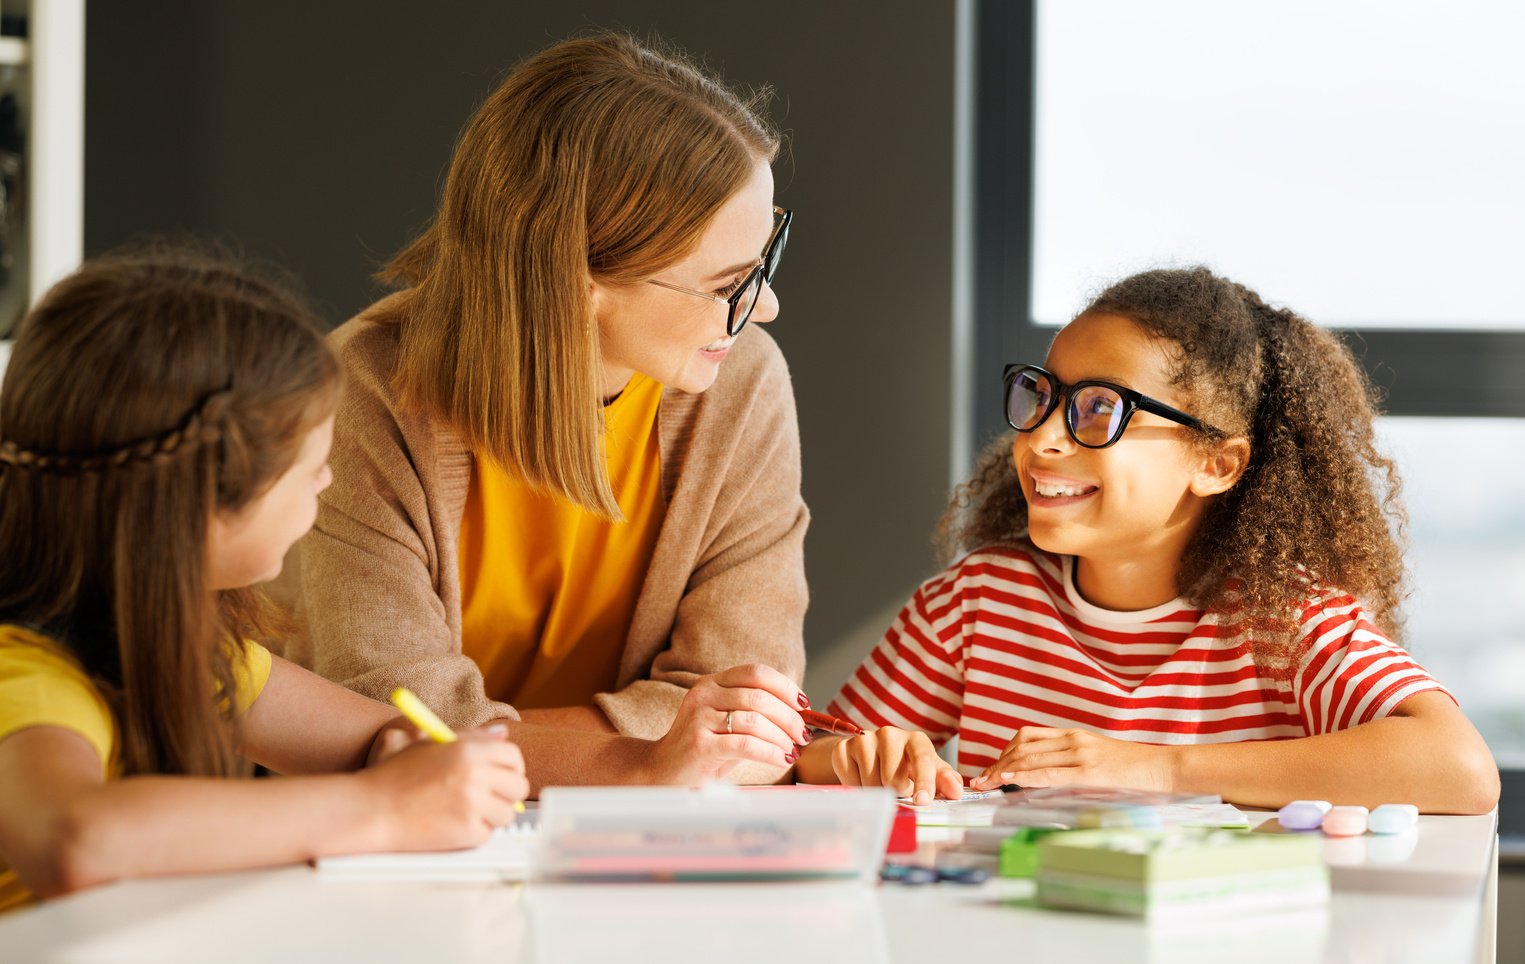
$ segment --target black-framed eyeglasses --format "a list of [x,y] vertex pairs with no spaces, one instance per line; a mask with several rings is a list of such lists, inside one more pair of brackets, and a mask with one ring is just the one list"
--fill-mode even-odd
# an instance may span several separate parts
[[729,310],[726,329],[728,336],[735,336],[746,325],[757,302],[764,283],[771,285],[788,238],[793,212],[774,206],[774,227],[763,253],[749,273],[732,294],[726,297],[654,279],[647,279],[649,283],[696,297],[728,304]]
[[1194,417],[1129,388],[1098,380],[1083,380],[1067,386],[1051,373],[1037,366],[1013,364],[1006,367],[1003,377],[1005,413],[1008,424],[1019,432],[1031,432],[1043,424],[1057,406],[1061,397],[1067,399],[1063,421],[1069,436],[1080,446],[1096,449],[1108,447],[1120,439],[1135,411],[1142,410],[1209,434],[1222,434]]

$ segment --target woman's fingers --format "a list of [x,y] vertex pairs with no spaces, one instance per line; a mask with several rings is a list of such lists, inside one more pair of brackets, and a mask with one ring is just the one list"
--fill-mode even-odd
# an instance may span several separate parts
[[717,734],[709,737],[706,741],[709,753],[728,761],[750,761],[772,766],[787,766],[793,764],[797,758],[797,749],[791,746],[787,751],[783,751],[771,742],[747,735],[737,734],[733,735]]
[[735,666],[708,677],[720,686],[759,689],[769,692],[782,703],[794,710],[809,708],[809,702],[796,683],[776,670],[763,664],[754,663]]
[[706,711],[715,718],[712,731],[720,741],[719,746],[739,746],[756,744],[766,758],[764,762],[775,763],[782,757],[785,763],[793,763],[797,755],[798,746],[770,718],[754,710],[739,709],[729,710],[711,709]]
[[[810,730],[799,715],[799,708],[783,702],[774,691],[756,686],[730,686],[720,681],[729,674],[729,679],[759,679],[763,674],[738,673],[744,667],[736,667],[701,680],[689,692],[689,699],[714,711],[709,729],[720,734],[726,733],[726,713],[730,713],[730,734],[742,732],[767,740],[779,747],[780,754],[787,754],[794,747],[810,743]],[[756,670],[774,671],[759,666]],[[787,683],[797,692],[794,683]]]

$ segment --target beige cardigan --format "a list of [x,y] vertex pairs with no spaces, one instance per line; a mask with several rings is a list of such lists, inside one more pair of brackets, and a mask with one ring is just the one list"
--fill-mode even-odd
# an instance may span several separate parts
[[[647,573],[630,575],[643,580],[613,691],[593,698],[620,733],[652,740],[667,732],[686,689],[699,676],[747,662],[765,663],[800,683],[804,670],[803,621],[807,600],[802,548],[809,515],[802,499],[798,426],[788,369],[774,340],[754,324],[739,336],[712,387],[701,395],[665,392],[657,415],[666,513]],[[361,314],[332,333],[348,374],[331,459],[334,481],[322,495],[315,529],[299,543],[297,615],[306,628],[285,647],[287,656],[358,692],[383,700],[399,684],[410,687],[454,727],[519,715],[485,693],[480,669],[462,651],[457,541],[474,457],[453,431],[427,416],[402,410],[390,383],[397,352],[397,328]]]

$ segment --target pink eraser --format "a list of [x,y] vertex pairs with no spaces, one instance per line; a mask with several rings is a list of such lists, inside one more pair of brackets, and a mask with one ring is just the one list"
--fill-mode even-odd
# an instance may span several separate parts
[[1334,806],[1325,814],[1321,826],[1325,834],[1332,836],[1356,836],[1366,833],[1368,818],[1368,809],[1363,806]]

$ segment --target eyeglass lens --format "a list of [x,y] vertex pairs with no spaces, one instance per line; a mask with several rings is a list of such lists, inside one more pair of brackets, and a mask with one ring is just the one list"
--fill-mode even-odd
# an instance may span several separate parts
[[764,253],[760,272],[753,275],[739,295],[734,305],[728,327],[728,333],[734,336],[747,322],[757,302],[764,281],[771,284],[788,238],[789,226],[789,219],[784,217],[772,242]]
[[730,327],[730,333],[734,335],[746,324],[757,302],[763,282],[763,276],[761,272],[754,273],[740,293],[732,312],[732,323]]
[[771,284],[781,258],[788,239],[790,225],[788,219],[784,219],[773,242],[769,247],[764,256],[763,275],[764,280]]
[[[1067,402],[1065,415],[1067,427],[1076,441],[1083,445],[1095,447],[1103,446],[1114,440],[1121,431],[1127,408],[1125,400],[1113,390],[1100,386],[1090,385],[1071,392]],[[1056,389],[1052,379],[1042,372],[1026,368],[1013,376],[1007,399],[1007,414],[1010,424],[1022,431],[1032,431],[1038,427],[1051,410]]]

